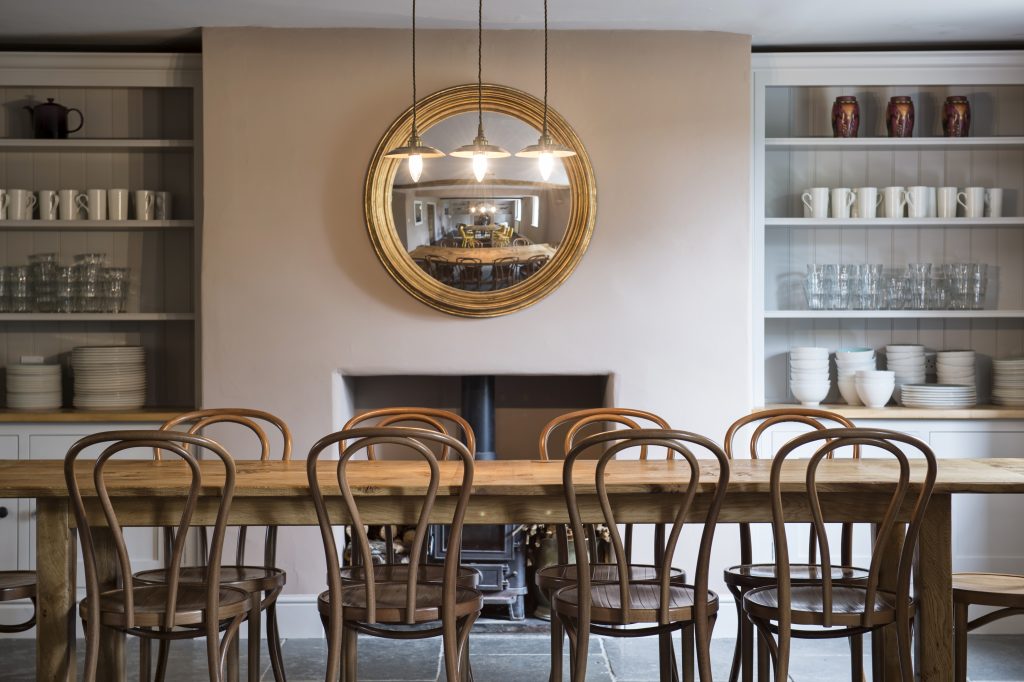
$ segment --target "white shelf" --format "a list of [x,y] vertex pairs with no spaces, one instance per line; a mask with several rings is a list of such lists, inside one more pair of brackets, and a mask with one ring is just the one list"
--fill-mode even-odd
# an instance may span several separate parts
[[1004,136],[1002,137],[963,137],[957,138],[935,137],[901,138],[842,138],[820,137],[765,138],[765,147],[769,150],[806,149],[838,150],[845,149],[885,150],[964,149],[986,149],[1012,147],[1024,147],[1024,136]]
[[0,313],[0,323],[5,322],[76,322],[89,321],[112,322],[153,322],[176,321],[192,321],[196,316],[192,313]]
[[1016,217],[985,218],[848,218],[850,219],[834,218],[817,219],[813,218],[765,218],[764,222],[767,227],[831,228],[849,227],[854,228],[877,227],[881,228],[904,227],[1024,227],[1024,217]]
[[84,231],[152,231],[186,229],[194,229],[194,220],[127,220],[123,221],[105,220],[0,220],[0,232],[7,231],[59,231],[63,232]]
[[30,139],[0,138],[0,151],[33,151],[66,152],[151,150],[191,150],[195,144],[189,139],[80,139],[76,138],[60,139]]
[[834,310],[830,311],[794,310],[769,310],[764,312],[765,318],[770,319],[919,319],[923,318],[934,319],[959,319],[1024,318],[1024,310],[966,310],[962,311],[952,310]]
[[[830,404],[822,403],[820,408],[854,420],[861,419],[865,420],[884,419],[930,420],[947,419],[982,420],[1024,420],[1024,409],[989,405],[979,405],[968,408],[940,408],[936,409],[914,408],[893,405],[880,408],[873,408],[862,406],[852,406],[844,404]],[[783,409],[796,406],[793,404],[780,404],[768,404],[765,408],[755,408],[754,412],[763,409]]]

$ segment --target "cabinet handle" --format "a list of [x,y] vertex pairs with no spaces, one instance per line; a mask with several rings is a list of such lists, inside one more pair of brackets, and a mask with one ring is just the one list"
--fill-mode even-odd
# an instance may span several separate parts
[[5,518],[7,517],[9,513],[8,508],[4,506],[0,506],[0,519]]

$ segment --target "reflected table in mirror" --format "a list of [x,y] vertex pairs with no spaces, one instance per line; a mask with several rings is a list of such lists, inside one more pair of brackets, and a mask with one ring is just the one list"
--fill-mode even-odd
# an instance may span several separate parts
[[425,272],[446,285],[461,289],[482,291],[503,289],[515,285],[535,274],[553,257],[558,249],[550,244],[533,244],[521,246],[487,247],[468,248],[422,245],[410,252],[410,256]]

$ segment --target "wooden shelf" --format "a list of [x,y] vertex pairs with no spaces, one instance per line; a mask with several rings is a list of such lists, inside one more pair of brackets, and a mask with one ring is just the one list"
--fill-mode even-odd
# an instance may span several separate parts
[[175,321],[190,321],[195,319],[195,315],[191,313],[0,313],[0,322],[76,322],[91,321],[114,322],[152,322]]
[[89,411],[66,409],[51,411],[14,410],[0,407],[0,423],[115,423],[119,422],[144,423],[161,423],[192,409],[187,407],[175,408],[144,408],[140,410],[122,411],[103,410]]
[[882,228],[905,227],[1024,227],[1024,217],[974,218],[879,218],[827,218],[823,219],[807,218],[766,218],[764,222],[767,227],[822,228],[856,228],[875,227]]
[[1024,147],[1024,136],[1003,136],[1001,137],[975,137],[957,138],[935,137],[901,138],[843,138],[819,137],[765,138],[765,146],[767,150],[780,150],[813,149],[830,150],[855,149],[892,151],[901,150],[914,151],[932,149],[958,150],[1003,148],[1008,147]]
[[194,229],[194,221],[189,220],[54,220],[0,220],[0,231],[58,231],[63,232],[86,231],[155,231],[189,229]]
[[191,150],[194,145],[193,140],[187,139],[85,139],[79,138],[57,139],[40,139],[0,138],[0,152],[11,151],[81,152],[96,151],[102,152],[144,150]]
[[821,311],[803,310],[769,310],[764,312],[765,319],[981,319],[1024,318],[1024,310],[825,310]]
[[[1024,420],[1024,408],[1017,408],[988,405],[979,405],[971,408],[953,409],[930,409],[893,406],[878,408],[840,404],[821,404],[820,409],[831,411],[851,419],[887,419],[930,420],[953,419],[978,420]],[[796,407],[794,404],[770,404],[765,407],[769,409]],[[754,412],[766,408],[756,408]]]

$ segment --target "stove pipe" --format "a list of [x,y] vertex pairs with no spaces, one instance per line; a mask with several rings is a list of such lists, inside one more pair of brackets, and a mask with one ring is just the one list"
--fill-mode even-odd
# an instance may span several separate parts
[[495,445],[495,377],[491,375],[462,376],[461,395],[461,413],[475,433],[477,449],[476,460],[496,460]]

